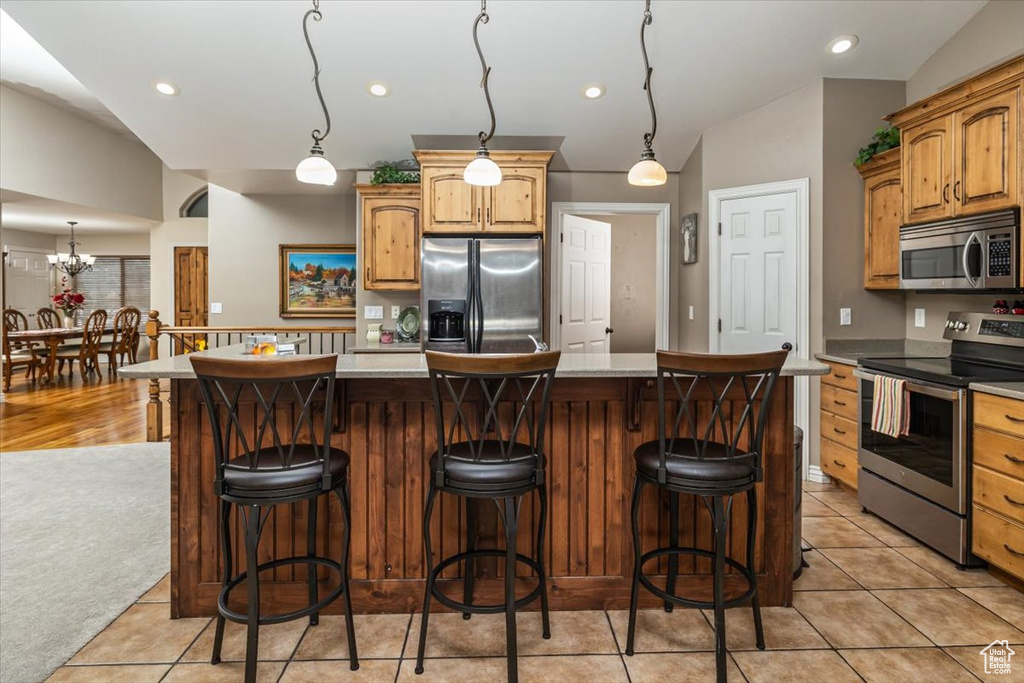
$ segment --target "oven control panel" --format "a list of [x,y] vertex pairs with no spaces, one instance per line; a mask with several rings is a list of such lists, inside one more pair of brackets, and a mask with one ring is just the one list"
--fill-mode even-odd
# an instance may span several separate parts
[[985,343],[998,345],[1024,347],[1024,316],[1008,314],[1002,314],[967,312],[950,312],[945,324],[944,339]]

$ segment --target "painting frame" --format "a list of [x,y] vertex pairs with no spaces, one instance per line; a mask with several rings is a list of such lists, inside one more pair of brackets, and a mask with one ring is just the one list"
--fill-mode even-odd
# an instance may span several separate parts
[[682,217],[680,224],[680,262],[683,266],[698,263],[699,248],[698,244],[699,226],[697,213],[691,213]]
[[[279,244],[279,315],[283,318],[331,318],[356,319],[355,293],[358,286],[358,275],[356,246],[352,244]],[[309,285],[303,285],[292,276],[305,272],[305,268],[316,260],[320,274],[318,280],[313,280],[312,272],[308,277]],[[323,278],[323,271],[330,272],[337,269],[348,271],[339,278]],[[305,293],[300,295],[295,289],[296,283]],[[303,261],[301,269],[295,257]],[[351,274],[351,280],[346,279]]]

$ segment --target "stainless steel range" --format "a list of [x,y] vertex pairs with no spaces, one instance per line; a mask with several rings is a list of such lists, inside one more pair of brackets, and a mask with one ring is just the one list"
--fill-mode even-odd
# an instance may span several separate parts
[[[963,565],[979,564],[970,554],[971,476],[970,430],[971,418],[967,386],[973,382],[1024,381],[1024,316],[972,313],[949,313],[943,338],[952,340],[951,353],[946,357],[862,358],[858,369],[860,406],[858,498],[862,506]],[[906,380],[910,410],[909,435],[894,438],[871,430],[874,381],[881,374]]]

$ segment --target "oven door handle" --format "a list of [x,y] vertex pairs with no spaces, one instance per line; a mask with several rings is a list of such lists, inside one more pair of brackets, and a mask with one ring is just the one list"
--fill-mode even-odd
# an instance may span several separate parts
[[[972,232],[964,244],[962,255],[962,265],[965,279],[972,288],[976,288],[983,273],[979,272],[975,278],[970,269],[970,256],[972,243],[976,243],[979,250],[981,249],[981,241],[977,232]],[[979,262],[983,260],[979,258]]]
[[869,372],[859,368],[854,371],[854,375],[861,379],[872,381],[877,377],[892,377],[896,379],[902,379],[906,380],[906,387],[908,391],[941,399],[957,403],[961,400],[962,391],[951,391],[947,388],[937,385],[929,384],[907,378],[897,377],[893,375],[885,373]]

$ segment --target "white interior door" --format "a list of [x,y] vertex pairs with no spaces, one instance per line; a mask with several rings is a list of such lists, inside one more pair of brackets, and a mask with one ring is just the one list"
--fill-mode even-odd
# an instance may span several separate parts
[[798,258],[797,211],[797,194],[788,192],[726,200],[721,203],[721,230],[719,254],[719,352],[729,354],[754,353],[780,349],[787,343],[797,346],[797,269]]
[[45,254],[21,250],[12,248],[8,256],[6,271],[6,302],[8,307],[18,309],[29,319],[30,326],[34,328],[36,311],[40,308],[50,305],[51,274],[48,261]]
[[571,353],[609,353],[610,311],[611,224],[571,215],[566,215],[562,222],[561,267],[562,278],[561,297],[561,351]]

